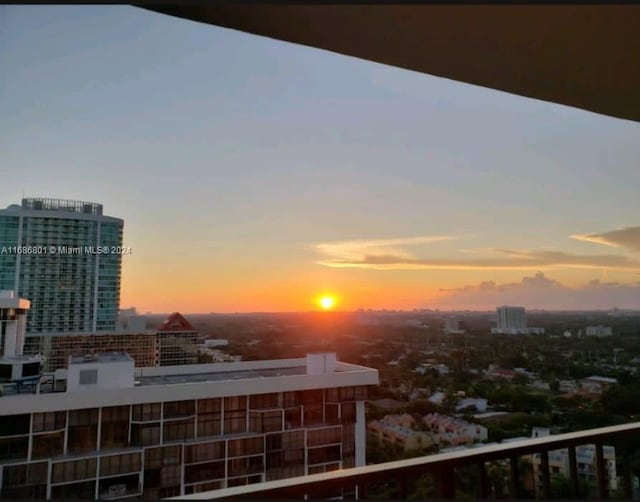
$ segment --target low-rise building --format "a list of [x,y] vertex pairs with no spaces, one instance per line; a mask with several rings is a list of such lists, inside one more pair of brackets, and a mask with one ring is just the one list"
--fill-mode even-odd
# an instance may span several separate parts
[[[597,477],[596,464],[596,450],[595,445],[578,445],[576,449],[576,458],[578,477],[590,483],[593,487],[597,486],[596,481]],[[549,471],[551,478],[559,477],[570,478],[570,467],[569,452],[567,448],[548,452]],[[606,473],[610,490],[615,491],[618,487],[615,457],[615,447],[604,445],[603,450],[603,456],[606,463]],[[533,468],[533,483],[536,495],[540,496],[543,492],[542,461],[539,454],[522,457],[531,463]],[[535,427],[532,430],[532,438],[550,436],[549,428]],[[592,493],[592,496],[597,496],[597,493]]]
[[368,387],[379,383],[377,370],[336,361],[335,354],[316,354],[297,359],[135,368],[133,359],[122,352],[70,358],[68,368],[26,380],[20,375],[1,384],[0,401],[0,498],[13,499],[86,499],[140,497],[155,499],[365,465],[365,405]]
[[596,326],[590,326],[586,327],[585,332],[585,336],[590,336],[603,337],[612,336],[613,332],[612,327],[608,326],[603,326],[600,325]]
[[612,385],[617,384],[617,379],[615,378],[594,375],[580,380],[581,390],[592,393],[596,393],[600,394],[606,390]]
[[444,321],[444,332],[448,334],[462,334],[465,332],[462,328],[459,318],[446,318]]
[[488,432],[486,427],[453,417],[433,413],[423,417],[423,422],[427,432],[431,434],[434,443],[442,447],[454,446],[473,443],[487,440],[488,436]]
[[484,375],[486,379],[487,378],[491,380],[503,379],[511,381],[519,375],[516,371],[509,369],[501,368],[494,364],[490,364]]
[[579,390],[580,386],[579,382],[576,380],[559,380],[559,385],[558,390],[562,393],[568,393],[575,392]]
[[377,437],[379,441],[396,445],[402,448],[405,452],[413,450],[422,450],[434,445],[430,435],[422,431],[417,431],[408,426],[400,424],[393,420],[388,420],[386,417],[381,420],[370,422],[367,427],[368,432]]
[[450,373],[450,369],[446,364],[430,363],[424,363],[414,369],[414,372],[423,375],[432,370],[435,370],[438,374],[442,375],[446,375]]

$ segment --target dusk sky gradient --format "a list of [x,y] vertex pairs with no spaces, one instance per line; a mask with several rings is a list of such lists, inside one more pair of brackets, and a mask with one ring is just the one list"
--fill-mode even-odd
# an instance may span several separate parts
[[311,309],[316,296],[329,291],[339,296],[339,308],[492,308],[501,303],[516,303],[531,308],[640,308],[640,124],[303,47],[124,6],[0,6],[0,208],[19,202],[22,196],[78,199],[103,203],[106,214],[125,219],[125,243],[134,253],[124,257],[121,306],[156,312],[294,311]]

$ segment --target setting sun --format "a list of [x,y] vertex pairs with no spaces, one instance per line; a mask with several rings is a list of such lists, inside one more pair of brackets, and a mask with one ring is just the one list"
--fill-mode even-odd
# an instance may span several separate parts
[[318,302],[323,310],[331,310],[334,306],[336,302],[335,303],[335,298],[331,296],[324,296],[320,297]]

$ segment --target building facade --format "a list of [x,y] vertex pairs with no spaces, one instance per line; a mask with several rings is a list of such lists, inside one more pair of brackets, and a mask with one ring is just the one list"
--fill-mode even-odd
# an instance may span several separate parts
[[[593,497],[597,497],[597,491],[596,446],[591,444],[576,446],[576,463],[579,479],[584,481],[590,489],[591,493],[584,494]],[[563,478],[568,479],[570,475],[570,465],[569,452],[567,448],[548,452],[548,459],[549,471],[551,478]],[[605,472],[607,477],[609,489],[615,491],[618,487],[616,465],[616,455],[614,447],[605,445],[603,449],[603,458],[606,465]],[[540,496],[543,492],[542,460],[539,454],[523,457],[532,464],[533,487],[536,495]],[[551,435],[548,428],[533,427],[532,437],[545,437]]]
[[16,298],[13,291],[0,291],[0,358],[22,355],[26,331],[26,319],[30,304],[28,300]]
[[426,432],[414,430],[415,422],[413,418],[409,424],[404,424],[402,418],[398,419],[399,415],[388,415],[380,420],[370,422],[367,427],[367,431],[381,442],[396,445],[406,452],[418,450],[423,450],[433,445],[431,437]]
[[518,333],[527,331],[527,327],[525,307],[501,306],[496,308],[497,316],[497,324],[496,331],[500,333]]
[[197,363],[198,353],[198,337],[197,332],[193,326],[178,312],[173,312],[161,325],[157,331],[160,358],[159,363],[162,366],[168,366],[188,364],[193,364]]
[[612,327],[608,326],[603,326],[600,325],[596,326],[587,326],[585,330],[585,335],[588,336],[604,337],[608,336],[612,336],[613,332]]
[[[24,353],[28,355],[40,355],[44,357],[44,366],[46,371],[53,371],[67,367],[70,356],[111,352],[125,352],[131,356],[136,367],[148,367],[193,364],[197,363],[198,348],[197,344],[198,334],[191,324],[179,313],[173,313],[164,321],[156,331],[148,331],[143,328],[137,331],[113,332],[86,334],[63,334],[33,335],[26,338]],[[130,320],[144,316],[132,316]],[[146,320],[142,323],[146,327]]]
[[296,359],[134,369],[132,360],[125,354],[119,353],[71,359],[68,370],[56,372],[52,381],[0,397],[0,498],[33,498],[44,499],[141,497],[155,499],[365,465],[365,402],[369,385],[378,385],[378,371],[329,359],[321,371],[316,363],[312,369],[306,359]]
[[21,205],[11,205],[0,212],[0,290],[14,290],[17,296],[28,299],[32,304],[27,319],[27,335],[67,332],[95,332],[116,330],[120,293],[121,257],[127,250],[122,248],[123,220],[103,215],[103,206],[97,203],[43,198],[24,198]]
[[423,423],[427,431],[431,436],[435,444],[441,447],[457,446],[462,445],[469,445],[477,442],[486,441],[488,437],[488,431],[486,427],[457,418],[436,413],[432,413],[423,417]]
[[111,352],[125,352],[131,356],[136,367],[154,367],[160,365],[160,352],[158,336],[154,331],[149,333],[133,333],[129,334],[119,333],[73,334],[31,336],[27,337],[24,353],[30,355],[40,354],[45,357],[43,362],[45,371],[53,371],[67,368],[70,356]]
[[448,334],[461,334],[465,331],[462,329],[460,319],[451,317],[444,320],[444,332]]

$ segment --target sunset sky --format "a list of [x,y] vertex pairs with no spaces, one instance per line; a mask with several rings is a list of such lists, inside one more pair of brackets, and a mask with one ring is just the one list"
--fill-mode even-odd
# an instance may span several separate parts
[[336,294],[339,309],[376,308],[492,308],[504,302],[533,308],[640,308],[640,124],[629,122],[330,53],[123,6],[0,6],[0,208],[19,201],[22,196],[78,199],[103,203],[106,214],[125,219],[125,243],[134,253],[124,257],[121,306],[156,312],[294,311],[312,309],[319,294]]

